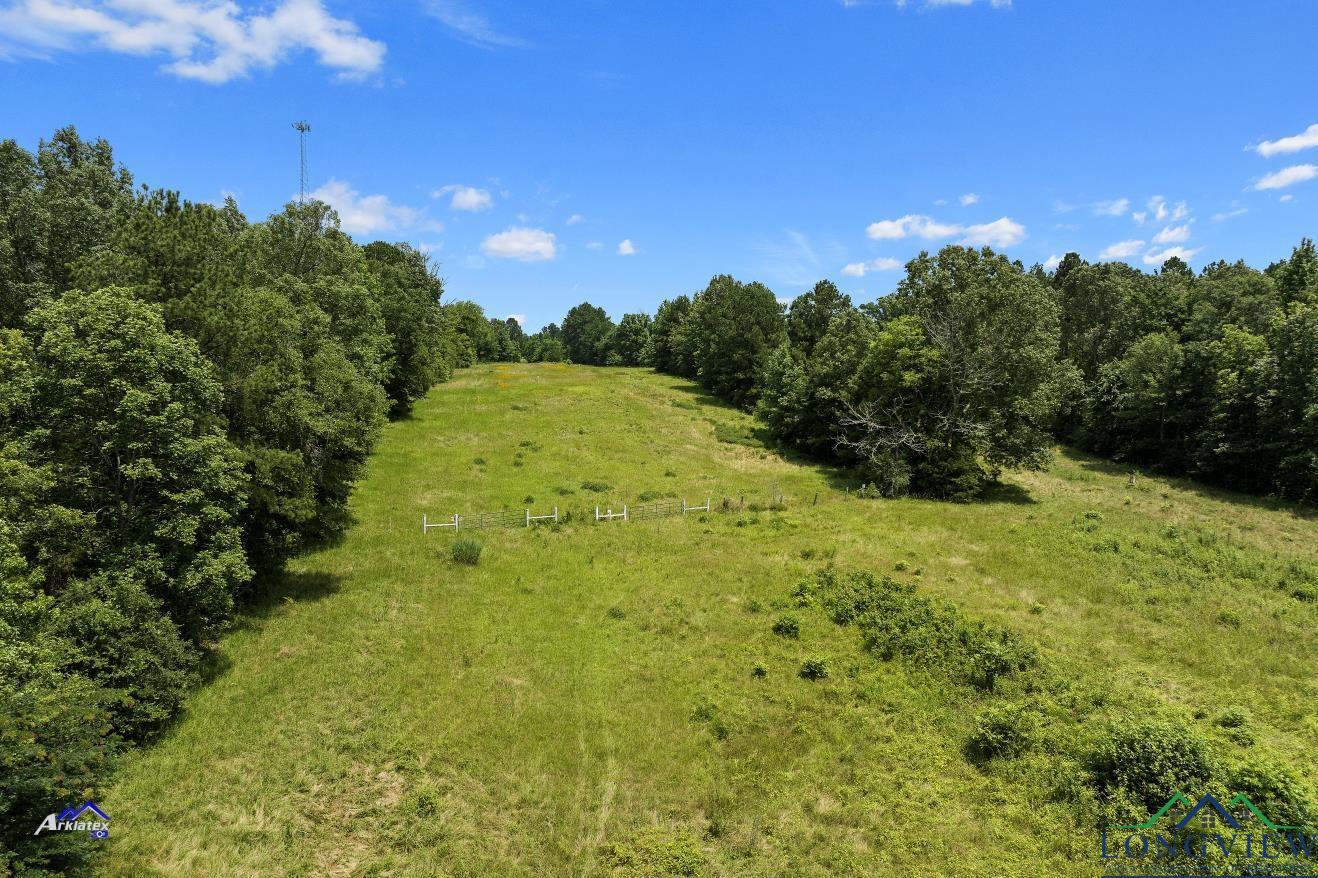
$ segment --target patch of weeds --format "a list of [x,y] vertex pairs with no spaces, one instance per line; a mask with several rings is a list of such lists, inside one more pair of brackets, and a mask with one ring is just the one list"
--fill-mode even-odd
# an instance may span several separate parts
[[845,576],[827,567],[812,578],[797,585],[796,592],[815,596],[833,622],[840,625],[855,624],[860,630],[865,647],[883,660],[903,660],[992,692],[1001,678],[1037,667],[1036,651],[1009,630],[966,619],[952,603],[921,595],[915,585],[858,571]]
[[693,711],[691,717],[692,721],[705,725],[717,740],[726,740],[729,734],[729,729],[721,716],[721,712],[717,704],[706,697],[702,697],[697,706]]
[[612,490],[613,486],[605,482],[593,480],[585,480],[580,483],[580,489],[595,493],[603,493]]
[[782,615],[773,623],[772,628],[773,633],[781,637],[794,638],[799,638],[800,626],[799,619],[792,615]]
[[532,495],[528,495],[523,498],[523,503],[529,506],[535,504],[535,499]]
[[678,474],[673,470],[670,469],[665,471],[663,475],[666,477],[675,478]]
[[813,681],[827,678],[829,675],[829,669],[826,663],[822,658],[816,657],[810,657],[803,661],[799,671],[799,676],[804,679]]
[[763,664],[757,663],[752,668],[751,673],[753,677],[760,679],[767,677],[768,672]]
[[524,467],[524,462],[522,459],[518,458],[511,463],[515,467]]
[[599,850],[602,860],[618,875],[627,878],[640,878],[644,876],[697,876],[704,873],[707,862],[698,840],[688,835],[666,836],[660,828],[643,832],[627,843],[615,842],[601,846]]
[[753,426],[745,424],[725,424],[721,423],[714,426],[714,436],[719,442],[738,445],[751,448],[762,449],[766,447],[762,439],[757,436]]
[[1218,612],[1216,617],[1217,623],[1233,628],[1238,628],[1242,625],[1242,620],[1239,614],[1233,610],[1227,609],[1223,609]]
[[751,599],[746,605],[747,611],[754,614],[761,612],[763,608],[761,602],[755,599]]
[[614,606],[609,608],[606,615],[611,619],[618,620],[624,619],[626,614],[620,607]]
[[1091,550],[1096,553],[1103,554],[1120,554],[1120,543],[1115,537],[1109,537],[1097,541],[1091,545]]
[[450,548],[450,552],[453,562],[473,566],[479,563],[483,547],[480,542],[472,538],[464,537],[454,541]]
[[541,451],[541,446],[537,443],[533,441],[527,440],[519,443],[519,447],[535,452]]
[[482,457],[477,457],[472,460],[474,465],[481,466],[487,465],[487,461]]
[[899,572],[903,572],[909,569],[909,564],[904,560],[898,560],[894,565],[894,570]]
[[514,403],[510,406],[510,410],[520,412],[529,411],[531,407],[521,404]]
[[641,493],[637,498],[639,502],[649,502],[658,499],[663,496],[659,491],[648,490]]
[[577,492],[573,488],[560,486],[553,489],[556,494],[560,496],[568,496],[573,495]]
[[1037,730],[1037,723],[1035,714],[1023,706],[1016,704],[990,706],[975,717],[974,727],[967,745],[967,752],[975,761],[986,761],[997,758],[1014,758],[1026,752],[1032,744]]

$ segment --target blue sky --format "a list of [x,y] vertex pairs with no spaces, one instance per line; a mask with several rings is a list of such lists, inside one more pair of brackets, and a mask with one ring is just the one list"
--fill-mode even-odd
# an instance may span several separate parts
[[109,140],[139,180],[212,202],[232,193],[250,217],[261,218],[297,192],[296,118],[310,120],[310,188],[337,206],[354,238],[413,241],[433,253],[452,298],[473,298],[495,316],[522,315],[534,329],[586,299],[618,316],[700,288],[717,272],[763,281],[785,300],[826,276],[863,301],[890,291],[909,257],[947,242],[990,243],[1029,265],[1076,250],[1089,259],[1117,258],[1149,268],[1167,253],[1181,253],[1195,266],[1226,257],[1265,266],[1318,227],[1318,72],[1313,53],[1318,3],[1166,0],[905,0],[645,4],[602,2],[512,3],[505,0],[270,0],[0,0],[0,133],[30,148],[64,123]]

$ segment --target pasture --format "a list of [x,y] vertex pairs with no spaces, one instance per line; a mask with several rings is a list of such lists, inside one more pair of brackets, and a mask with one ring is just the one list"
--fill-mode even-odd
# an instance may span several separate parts
[[[407,419],[391,424],[350,504],[355,522],[342,542],[300,557],[217,646],[210,678],[162,740],[128,755],[105,802],[114,830],[101,873],[116,876],[574,876],[1095,875],[1099,870],[1091,806],[1056,791],[1107,717],[1150,713],[1177,717],[1201,730],[1224,760],[1264,750],[1315,782],[1318,521],[1304,511],[1147,476],[1061,449],[1048,472],[1014,474],[984,503],[862,499],[844,473],[762,447],[753,418],[710,399],[689,383],[645,370],[547,365],[478,366],[435,388]],[[976,711],[1002,695],[951,682],[916,661],[884,661],[794,588],[827,566],[889,576],[973,619],[1009,629],[1038,651],[1057,708],[1035,751],[1013,760],[980,762],[966,756]],[[513,509],[543,514],[558,506],[558,524],[422,534],[421,519]],[[592,510],[675,498],[700,504],[713,496],[711,512],[596,523]],[[1249,743],[1213,721],[1228,706],[1245,706],[1251,717]],[[450,545],[463,536],[481,542],[479,563],[455,563]]]

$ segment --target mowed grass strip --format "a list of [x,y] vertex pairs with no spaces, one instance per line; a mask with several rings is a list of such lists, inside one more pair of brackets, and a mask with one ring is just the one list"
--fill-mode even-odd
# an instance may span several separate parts
[[[129,757],[105,806],[115,821],[103,875],[313,876],[856,875],[1094,875],[1097,860],[1063,804],[1046,802],[1009,772],[976,767],[963,754],[976,699],[903,664],[877,662],[849,631],[791,605],[791,586],[826,564],[891,574],[951,600],[967,615],[1014,628],[1064,674],[1181,710],[1248,704],[1263,742],[1313,781],[1315,609],[1310,583],[1318,555],[1318,524],[1303,512],[1138,475],[1064,451],[1049,472],[1015,475],[991,500],[969,505],[856,499],[836,471],[759,448],[754,422],[679,380],[641,370],[521,365],[475,368],[433,391],[409,419],[391,425],[351,506],[357,521],[341,544],[301,558],[220,646],[215,676],[162,741]],[[529,507],[544,514],[556,505],[568,523],[463,533],[483,543],[478,565],[454,563],[449,532],[421,534],[420,519]],[[594,524],[592,510],[666,495],[699,503],[710,494],[716,510],[706,515]],[[773,621],[788,612],[800,621],[796,638],[773,633]],[[823,680],[799,675],[807,658],[828,667]],[[787,509],[766,508],[781,493]]]

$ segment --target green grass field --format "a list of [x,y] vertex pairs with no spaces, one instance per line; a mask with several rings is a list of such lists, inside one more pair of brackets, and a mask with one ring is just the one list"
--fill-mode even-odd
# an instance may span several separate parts
[[[1011,475],[991,499],[970,505],[846,495],[844,474],[762,448],[750,417],[712,401],[686,382],[640,370],[518,365],[468,369],[389,428],[351,505],[357,521],[341,544],[304,556],[219,646],[215,673],[163,740],[128,757],[104,805],[114,820],[105,876],[567,876],[1098,875],[1096,839],[1073,804],[1049,794],[1051,772],[1066,771],[1062,744],[1110,714],[1155,710],[1188,718],[1227,759],[1248,750],[1211,721],[1228,704],[1250,709],[1255,743],[1315,782],[1318,522],[1301,511],[1144,476],[1063,450],[1048,472]],[[1087,719],[1026,758],[978,765],[964,754],[974,712],[992,695],[948,683],[913,662],[883,662],[863,648],[857,633],[792,600],[792,587],[827,564],[890,575],[952,602],[965,616],[1009,627],[1036,646],[1056,677],[1099,694]],[[454,564],[449,532],[421,533],[420,518],[524,507],[572,514],[562,526],[482,531],[478,566]],[[587,510],[636,502],[644,494],[715,500],[714,512],[640,522],[595,524]],[[800,619],[799,638],[775,636],[771,625],[785,612]],[[828,678],[808,681],[797,672],[808,657],[827,665]],[[786,509],[762,508],[781,492]]]

